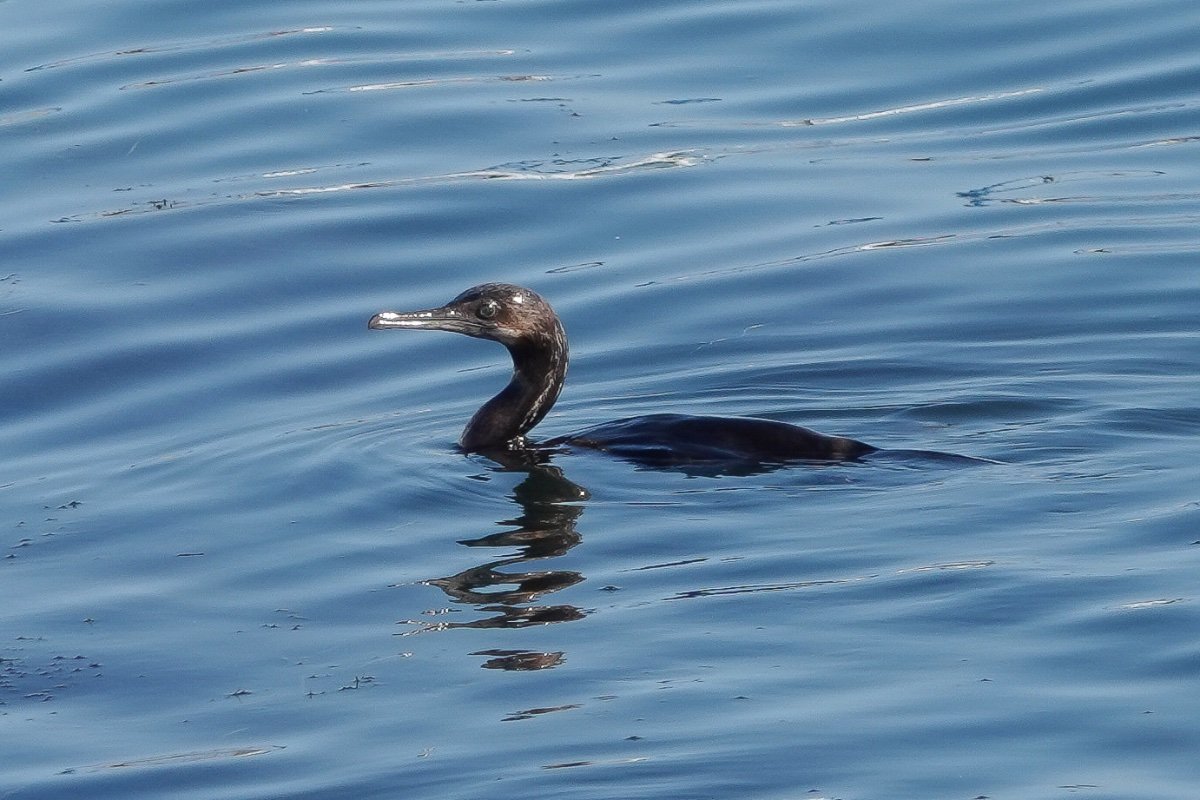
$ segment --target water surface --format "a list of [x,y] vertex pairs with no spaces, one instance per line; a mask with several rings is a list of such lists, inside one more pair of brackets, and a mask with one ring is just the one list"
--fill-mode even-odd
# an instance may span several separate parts
[[[36,5],[0,3],[0,342],[0,527],[7,531],[0,568],[0,798],[255,798],[572,796],[587,798],[1190,798],[1199,779],[1198,678],[1200,267],[1200,13],[1191,2],[948,4],[729,2],[481,2]],[[899,454],[730,476],[651,470],[593,453],[562,453],[540,470],[507,466],[453,449],[465,419],[507,379],[508,358],[498,345],[448,335],[366,331],[374,311],[439,305],[470,285],[496,279],[533,286],[556,306],[572,338],[572,367],[564,397],[537,431],[547,438],[621,416],[661,412],[764,416],[851,436],[891,450],[938,450],[999,462],[965,466]]]

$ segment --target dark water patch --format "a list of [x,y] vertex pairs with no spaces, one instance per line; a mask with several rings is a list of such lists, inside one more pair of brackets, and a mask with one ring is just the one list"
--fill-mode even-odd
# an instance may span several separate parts
[[87,656],[79,654],[66,655],[54,654],[48,643],[36,636],[22,636],[12,645],[0,649],[0,698],[0,712],[13,713],[33,703],[49,703],[82,689],[87,692],[103,675],[103,665]]

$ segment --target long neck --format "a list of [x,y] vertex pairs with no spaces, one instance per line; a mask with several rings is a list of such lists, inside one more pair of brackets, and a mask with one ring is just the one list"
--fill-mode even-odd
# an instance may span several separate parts
[[565,335],[560,324],[556,320],[552,330],[530,337],[508,347],[513,360],[514,372],[508,385],[479,409],[467,425],[460,440],[460,446],[469,451],[506,446],[511,442],[518,441],[545,416],[557,400],[565,379],[568,362],[568,351]]

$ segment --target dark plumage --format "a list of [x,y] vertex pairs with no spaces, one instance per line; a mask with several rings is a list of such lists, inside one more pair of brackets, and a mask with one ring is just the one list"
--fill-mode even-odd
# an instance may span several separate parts
[[[514,372],[508,385],[479,409],[465,428],[459,444],[467,451],[526,448],[525,434],[542,420],[560,395],[568,364],[568,346],[564,329],[550,305],[532,290],[510,284],[490,283],[470,288],[442,307],[414,312],[381,312],[370,319],[369,328],[443,330],[504,343],[513,358]],[[805,428],[771,420],[666,414],[654,414],[601,424],[572,435],[553,439],[546,446],[568,445],[602,450],[654,466],[702,463],[776,464],[799,460],[841,461],[855,459],[878,449],[853,439],[822,434]]]

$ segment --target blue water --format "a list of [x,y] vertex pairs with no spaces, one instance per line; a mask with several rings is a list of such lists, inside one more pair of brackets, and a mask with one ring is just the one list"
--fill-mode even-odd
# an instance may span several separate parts
[[[1200,59],[1200,7],[1193,2],[602,2],[29,3],[0,1],[0,524],[0,798],[683,798],[1192,798],[1200,777]],[[561,453],[546,470],[512,470],[453,448],[464,421],[508,376],[503,347],[457,336],[365,330],[373,312],[439,305],[470,285],[494,279],[530,285],[555,304],[572,338],[572,368],[563,398],[535,433],[547,438],[634,413],[714,413],[775,418],[901,450],[936,450],[997,461],[969,466],[888,454],[856,463],[718,476],[646,469],[596,453]]]

